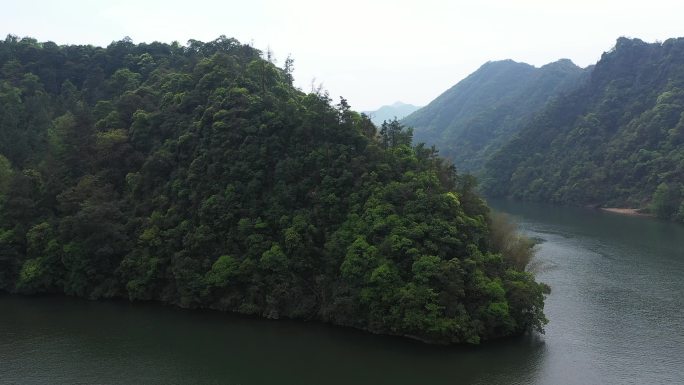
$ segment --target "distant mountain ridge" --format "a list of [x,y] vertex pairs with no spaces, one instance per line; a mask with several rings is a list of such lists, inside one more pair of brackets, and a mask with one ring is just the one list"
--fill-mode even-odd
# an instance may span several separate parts
[[364,111],[365,114],[369,116],[371,120],[374,124],[379,125],[384,121],[388,121],[395,118],[402,119],[422,107],[398,101],[390,105],[385,105],[374,111]]
[[588,71],[577,66],[569,59],[563,59],[538,68],[531,65],[510,60],[487,62],[476,71],[446,91],[426,106],[403,119],[402,123],[414,128],[415,141],[438,146],[442,155],[452,160],[458,169],[477,173],[488,158],[522,128],[525,123],[551,100],[559,95],[572,89],[585,78]]

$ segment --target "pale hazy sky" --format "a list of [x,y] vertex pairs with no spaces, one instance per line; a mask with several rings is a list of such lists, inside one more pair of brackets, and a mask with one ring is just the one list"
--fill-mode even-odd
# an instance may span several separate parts
[[295,59],[295,83],[304,90],[309,91],[314,77],[335,99],[342,94],[356,110],[373,109],[396,101],[424,105],[487,61],[511,58],[539,66],[561,58],[569,58],[582,67],[595,63],[603,52],[610,49],[618,36],[637,37],[648,42],[684,36],[684,1],[662,0],[637,1],[565,0],[485,0],[481,1],[399,0],[278,1],[272,0],[217,1],[205,0],[181,1],[172,0],[102,1],[88,0],[30,1],[0,2],[0,33],[34,37],[40,41],[50,40],[60,44],[75,43],[105,46],[128,35],[135,43],[156,41],[185,43],[190,39],[209,41],[223,34],[264,50],[269,46],[281,65],[289,53]]

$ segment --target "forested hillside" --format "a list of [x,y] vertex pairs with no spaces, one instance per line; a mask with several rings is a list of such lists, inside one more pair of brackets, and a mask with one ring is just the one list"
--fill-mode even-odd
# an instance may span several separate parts
[[[387,334],[402,335],[437,343],[477,342],[541,328],[545,321],[542,311],[544,286],[535,282],[508,241],[503,245],[483,201],[473,193],[472,178],[456,176],[454,168],[423,146],[411,147],[411,132],[393,120],[378,130],[368,119],[352,110],[344,99],[333,106],[326,94],[306,94],[293,87],[289,59],[282,70],[263,58],[258,50],[223,37],[207,43],[191,40],[187,45],[154,43],[136,45],[125,39],[105,47],[65,46],[8,36],[0,45],[0,290],[22,293],[58,293],[89,298],[125,297],[134,300],[157,300],[185,307],[205,307],[273,318],[286,317],[319,320]],[[521,240],[522,255],[530,250]]]
[[414,128],[416,141],[436,145],[440,150],[441,155],[453,161],[459,170],[478,174],[488,158],[519,131],[529,119],[555,97],[577,86],[584,78],[587,71],[576,66],[570,60],[564,59],[539,68],[509,60],[486,63],[475,72],[442,94],[425,107],[403,119],[403,123]]
[[612,50],[604,54],[591,73],[589,80],[574,92],[562,97],[547,108],[494,156],[486,166],[485,188],[488,194],[510,196],[522,199],[578,204],[625,207],[648,208],[662,218],[684,221],[684,39],[671,39],[661,43],[648,44],[637,39],[620,38]]

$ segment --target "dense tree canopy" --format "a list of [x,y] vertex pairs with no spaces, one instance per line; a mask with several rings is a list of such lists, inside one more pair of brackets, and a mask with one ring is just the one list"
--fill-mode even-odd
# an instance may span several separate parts
[[543,286],[493,245],[488,209],[473,191],[472,179],[460,176],[431,149],[412,145],[411,132],[394,120],[378,130],[366,117],[351,110],[344,98],[334,106],[324,93],[305,94],[291,85],[291,60],[282,70],[260,56],[260,52],[225,36],[211,42],[133,44],[128,38],[105,47],[62,46],[9,36],[0,46],[0,289],[23,293],[51,292],[91,298],[125,297],[134,300],[157,300],[185,307],[203,307],[264,316],[311,319],[441,343],[471,342],[516,334],[543,327]]
[[549,106],[497,153],[491,158],[486,167],[485,189],[489,194],[513,196],[517,198],[565,203],[649,208],[660,217],[684,222],[684,39],[671,39],[661,43],[648,44],[636,39],[619,38],[614,49],[604,54],[592,71],[589,80],[578,89],[560,98]]

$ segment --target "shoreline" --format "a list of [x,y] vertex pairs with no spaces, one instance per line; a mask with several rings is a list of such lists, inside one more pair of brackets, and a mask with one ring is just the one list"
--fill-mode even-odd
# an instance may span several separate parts
[[646,213],[641,212],[641,209],[629,208],[600,208],[600,210],[607,212],[613,213],[630,216],[653,217],[654,217],[654,215]]

